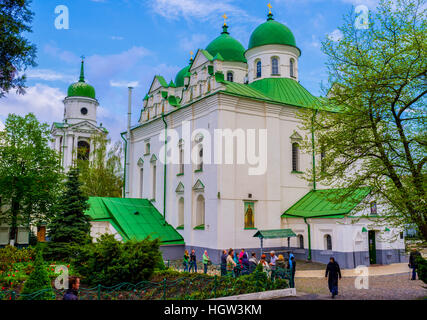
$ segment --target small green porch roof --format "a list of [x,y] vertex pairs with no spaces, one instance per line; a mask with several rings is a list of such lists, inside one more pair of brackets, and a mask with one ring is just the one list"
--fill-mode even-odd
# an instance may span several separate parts
[[148,235],[154,239],[159,238],[162,245],[171,244],[184,244],[184,239],[172,226],[165,222],[160,212],[153,206],[151,202],[145,199],[114,198],[90,197],[89,200],[90,208],[85,212],[95,221],[109,221],[117,231],[123,238],[124,241],[131,240],[144,240]]
[[283,238],[296,237],[296,234],[290,229],[277,229],[273,230],[259,230],[253,237],[263,238],[264,239],[268,239]]
[[[315,217],[322,218],[343,218],[353,210],[370,193],[371,189],[369,187],[365,187],[350,191],[347,189],[336,189],[314,190],[310,191],[285,212],[281,217],[284,218],[311,218]],[[345,197],[338,203],[336,201],[341,197]]]

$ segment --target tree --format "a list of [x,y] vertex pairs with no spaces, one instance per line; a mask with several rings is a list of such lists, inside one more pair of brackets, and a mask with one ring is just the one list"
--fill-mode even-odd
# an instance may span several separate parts
[[[369,15],[369,24],[367,29],[358,29],[354,22],[356,18],[353,12],[345,17],[343,26],[339,29],[342,34],[341,40],[327,39],[323,42],[322,49],[328,58],[329,86],[328,99],[322,99],[321,106],[300,113],[304,129],[315,132],[315,151],[322,159],[315,168],[316,175],[321,184],[347,187],[349,192],[363,186],[369,186],[373,189],[371,193],[388,204],[382,215],[388,222],[400,227],[408,223],[415,223],[424,238],[427,239],[426,205],[426,172],[425,165],[427,160],[426,117],[425,99],[427,91],[426,74],[427,70],[426,13],[425,0],[404,0],[390,1],[382,0],[377,9],[377,13]],[[312,150],[312,142],[307,140],[304,145],[306,150]],[[309,171],[309,175],[313,181],[313,172]]]
[[52,289],[51,281],[47,272],[45,263],[42,256],[41,250],[37,247],[36,253],[36,257],[34,263],[34,271],[31,272],[28,279],[25,281],[23,289],[21,293],[20,299],[25,300],[55,300],[55,295]]
[[89,220],[89,216],[85,215],[85,211],[89,209],[88,198],[81,190],[81,183],[79,180],[79,170],[75,167],[71,167],[67,175],[67,180],[65,184],[65,190],[61,196],[58,213],[53,217],[48,225],[48,232],[50,241],[44,253],[46,257],[60,259],[69,258],[78,247],[90,243],[91,241],[90,233],[91,227]]
[[[117,143],[109,149],[107,145],[110,141],[106,139],[105,135],[93,135],[92,140],[94,148],[91,159],[89,160],[77,160],[77,165],[81,172],[82,189],[88,196],[107,197],[121,197],[122,195],[123,178],[122,173],[122,151],[121,144]],[[79,159],[81,159],[85,157],[77,157]],[[85,152],[85,150],[81,150],[81,152]]]
[[23,117],[11,114],[7,119],[5,125],[5,130],[0,132],[0,198],[4,209],[0,213],[0,222],[4,222],[11,226],[10,239],[16,241],[17,231],[18,226],[29,226],[48,219],[54,215],[61,187],[62,176],[59,158],[56,152],[49,147],[48,143],[50,135],[48,125],[39,123],[35,116],[31,113]]
[[30,25],[32,21],[33,15],[29,8],[31,0],[2,0],[0,3],[0,92],[0,98],[2,97],[12,89],[16,88],[18,93],[24,94],[24,87],[26,78],[25,75],[20,75],[19,72],[24,70],[29,66],[36,66],[35,60],[36,54],[36,47],[23,37],[22,33],[32,31]]

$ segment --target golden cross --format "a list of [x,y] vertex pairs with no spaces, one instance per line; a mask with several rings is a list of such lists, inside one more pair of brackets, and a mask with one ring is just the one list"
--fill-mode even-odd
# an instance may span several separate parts
[[191,59],[193,59],[193,53],[194,55],[193,51],[190,51]]
[[269,12],[271,15],[271,11],[272,7],[271,3],[267,3],[269,4],[267,5],[269,9]]
[[225,13],[222,17],[224,18],[224,27],[226,25],[226,21],[228,18],[226,14]]

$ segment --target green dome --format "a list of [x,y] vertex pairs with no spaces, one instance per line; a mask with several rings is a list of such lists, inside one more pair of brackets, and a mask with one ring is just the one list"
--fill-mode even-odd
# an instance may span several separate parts
[[78,82],[69,86],[68,91],[68,97],[86,97],[90,98],[95,99],[95,89],[90,85],[84,82]]
[[215,39],[206,47],[206,51],[207,51],[214,57],[219,53],[224,59],[224,61],[231,61],[247,63],[246,59],[244,55],[245,49],[239,41],[230,36],[226,29],[229,28],[225,25],[223,28],[223,31],[220,36]]
[[184,85],[184,78],[187,73],[189,70],[191,66],[190,64],[179,71],[177,75],[176,74],[175,83],[176,87],[183,87]]
[[85,82],[84,77],[84,61],[82,61],[81,66],[81,70],[79,82],[74,83],[69,86],[67,96],[70,97],[86,97],[94,99],[96,99],[95,91],[94,87],[93,87]]
[[293,34],[289,28],[282,24],[272,19],[272,14],[269,14],[268,21],[258,26],[253,32],[250,38],[248,50],[257,47],[265,45],[276,44],[287,45],[291,46],[296,47],[296,43],[295,38]]

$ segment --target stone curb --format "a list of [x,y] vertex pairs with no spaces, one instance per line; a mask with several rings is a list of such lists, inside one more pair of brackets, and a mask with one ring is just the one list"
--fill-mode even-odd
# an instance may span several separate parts
[[273,290],[269,291],[259,292],[247,294],[238,295],[234,296],[223,297],[215,299],[209,299],[212,300],[268,300],[275,299],[292,296],[296,296],[296,289],[294,288],[289,288],[287,289]]

